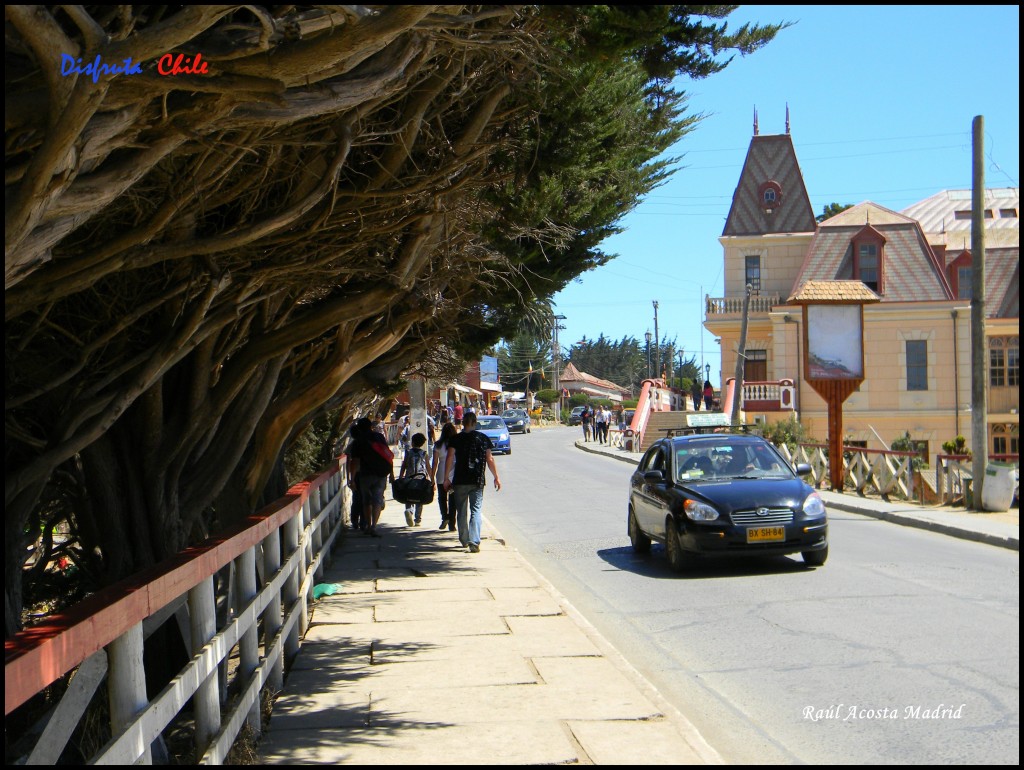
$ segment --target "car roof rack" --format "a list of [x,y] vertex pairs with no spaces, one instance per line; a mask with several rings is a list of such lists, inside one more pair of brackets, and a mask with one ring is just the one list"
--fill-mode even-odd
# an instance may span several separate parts
[[679,427],[665,428],[661,429],[666,438],[679,436],[702,435],[710,435],[714,434],[723,435],[729,434],[762,436],[764,426],[756,424],[732,424]]

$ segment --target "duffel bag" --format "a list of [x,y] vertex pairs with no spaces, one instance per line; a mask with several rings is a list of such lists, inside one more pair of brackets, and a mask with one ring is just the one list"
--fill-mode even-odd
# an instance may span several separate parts
[[397,478],[392,482],[392,492],[395,500],[404,504],[428,504],[434,501],[434,486],[428,478],[421,476]]

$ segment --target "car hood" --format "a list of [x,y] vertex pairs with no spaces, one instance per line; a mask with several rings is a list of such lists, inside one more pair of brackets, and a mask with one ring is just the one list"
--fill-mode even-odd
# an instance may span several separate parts
[[761,507],[802,509],[803,502],[813,489],[800,479],[752,479],[739,481],[725,480],[714,480],[694,483],[680,482],[676,487],[689,496],[710,503],[723,512],[753,509]]

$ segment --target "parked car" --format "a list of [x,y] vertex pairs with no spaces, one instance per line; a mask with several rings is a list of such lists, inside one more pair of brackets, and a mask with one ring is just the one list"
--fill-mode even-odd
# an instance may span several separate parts
[[588,407],[582,405],[573,407],[568,418],[568,426],[580,425],[582,420],[582,414]]
[[529,414],[523,409],[508,409],[503,412],[501,416],[508,427],[510,433],[518,432],[521,433],[531,433],[531,424]]
[[820,495],[800,477],[811,473],[810,465],[798,464],[794,470],[773,445],[757,436],[730,434],[673,436],[656,441],[645,453],[630,481],[627,530],[635,552],[648,552],[652,541],[664,543],[671,567],[680,572],[698,556],[801,554],[807,566],[822,566],[828,557],[827,512]]
[[492,443],[492,454],[511,454],[511,444],[509,430],[503,418],[499,416],[489,416],[477,415],[477,429],[489,437]]

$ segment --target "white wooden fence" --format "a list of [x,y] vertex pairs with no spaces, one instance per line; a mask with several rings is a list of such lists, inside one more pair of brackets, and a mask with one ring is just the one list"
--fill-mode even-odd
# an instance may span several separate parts
[[[111,739],[87,762],[99,764],[152,764],[154,751],[163,753],[162,734],[192,699],[196,756],[200,764],[222,764],[244,724],[259,734],[261,691],[281,689],[285,659],[294,656],[309,622],[314,583],[322,578],[323,563],[344,523],[348,506],[343,462],[337,461],[326,471],[291,488],[286,496],[257,513],[234,531],[188,550],[148,571],[100,592],[64,613],[8,639],[5,646],[5,712],[7,716],[77,666],[64,696],[30,732],[39,735],[19,761],[29,764],[55,764],[105,678],[110,712]],[[175,620],[192,658],[151,701],[147,696],[143,654],[146,639],[163,623]],[[227,609],[218,625],[218,603]]]
[[[916,499],[912,461],[918,453],[887,450],[876,450],[844,445],[844,486],[850,487],[861,496],[876,494],[887,500],[891,497],[906,500]],[[791,452],[784,444],[777,447],[792,464],[807,463],[812,468],[809,483],[818,488],[829,483],[828,445],[824,444],[799,444],[795,452]]]

